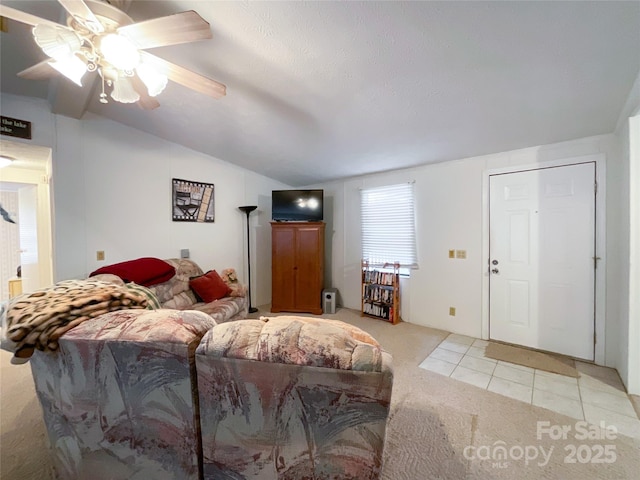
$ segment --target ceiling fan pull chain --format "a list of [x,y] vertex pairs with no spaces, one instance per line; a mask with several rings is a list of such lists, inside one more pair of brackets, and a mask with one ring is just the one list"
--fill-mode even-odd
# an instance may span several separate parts
[[108,102],[107,95],[105,92],[105,81],[104,77],[101,76],[102,91],[99,96],[99,99],[100,103],[107,104]]

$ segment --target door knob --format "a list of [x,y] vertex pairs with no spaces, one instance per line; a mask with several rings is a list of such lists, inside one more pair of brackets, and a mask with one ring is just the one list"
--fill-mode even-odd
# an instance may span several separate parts
[[499,273],[499,270],[497,268],[493,268],[491,271],[492,273],[497,274]]
[[492,262],[493,265],[498,265],[499,262],[497,262],[499,261],[494,259]]

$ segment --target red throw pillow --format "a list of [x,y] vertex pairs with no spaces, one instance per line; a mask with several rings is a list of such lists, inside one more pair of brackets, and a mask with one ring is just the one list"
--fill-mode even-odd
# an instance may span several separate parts
[[190,287],[201,300],[208,303],[222,298],[228,295],[229,291],[228,286],[214,269],[205,274],[191,279],[189,283]]
[[91,273],[90,276],[101,274],[113,274],[121,278],[126,282],[133,282],[148,287],[168,280],[175,275],[175,267],[160,259],[152,257],[144,257],[138,259],[105,266]]

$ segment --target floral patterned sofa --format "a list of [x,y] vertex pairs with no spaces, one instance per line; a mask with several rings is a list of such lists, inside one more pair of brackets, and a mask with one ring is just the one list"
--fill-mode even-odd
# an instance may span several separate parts
[[161,480],[230,479],[379,479],[393,377],[390,357],[368,333],[337,320],[296,317],[276,317],[220,323],[200,310],[124,310],[93,317],[62,335],[57,352],[34,351],[31,365],[59,479],[100,480],[150,479]]
[[[208,314],[218,323],[246,318],[248,311],[248,300],[246,296],[246,289],[244,285],[238,283],[233,268],[222,271],[232,273],[223,275],[222,279],[229,286],[230,292],[227,296],[211,302],[205,302],[197,298],[190,285],[190,280],[203,275],[204,273],[200,266],[190,259],[171,258],[162,260],[175,269],[175,275],[161,283],[157,283],[147,287],[138,286],[142,292],[151,297],[150,302],[158,307],[179,310],[195,310],[202,311]],[[99,273],[93,272],[90,278],[125,285],[124,281],[115,275],[107,273]],[[109,270],[108,266],[97,271]]]
[[[202,302],[197,299],[189,284],[190,279],[204,274],[203,270],[196,263],[189,259],[181,259],[174,258],[163,260],[175,268],[176,274],[170,279],[162,283],[155,285],[149,288],[156,296],[162,308],[182,310],[196,310],[205,312],[213,318],[217,323],[221,323],[246,318],[248,311],[248,301],[243,286],[238,284],[232,285],[240,288],[234,288],[228,296],[212,302]],[[228,281],[226,275],[224,279]]]

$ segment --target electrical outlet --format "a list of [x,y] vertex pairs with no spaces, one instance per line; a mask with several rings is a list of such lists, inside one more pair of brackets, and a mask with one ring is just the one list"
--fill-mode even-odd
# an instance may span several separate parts
[[190,254],[189,249],[181,249],[180,252],[180,257],[183,258],[190,258]]
[[456,258],[461,259],[466,259],[467,255],[467,254],[466,250],[456,250],[455,252]]
[[448,253],[449,258],[451,259],[455,258],[455,250],[449,250]]
[[456,308],[454,307],[449,307],[449,315],[451,316],[455,316],[456,314]]
[[105,260],[105,252],[103,251],[97,251],[96,254],[96,258],[98,261],[102,261]]

